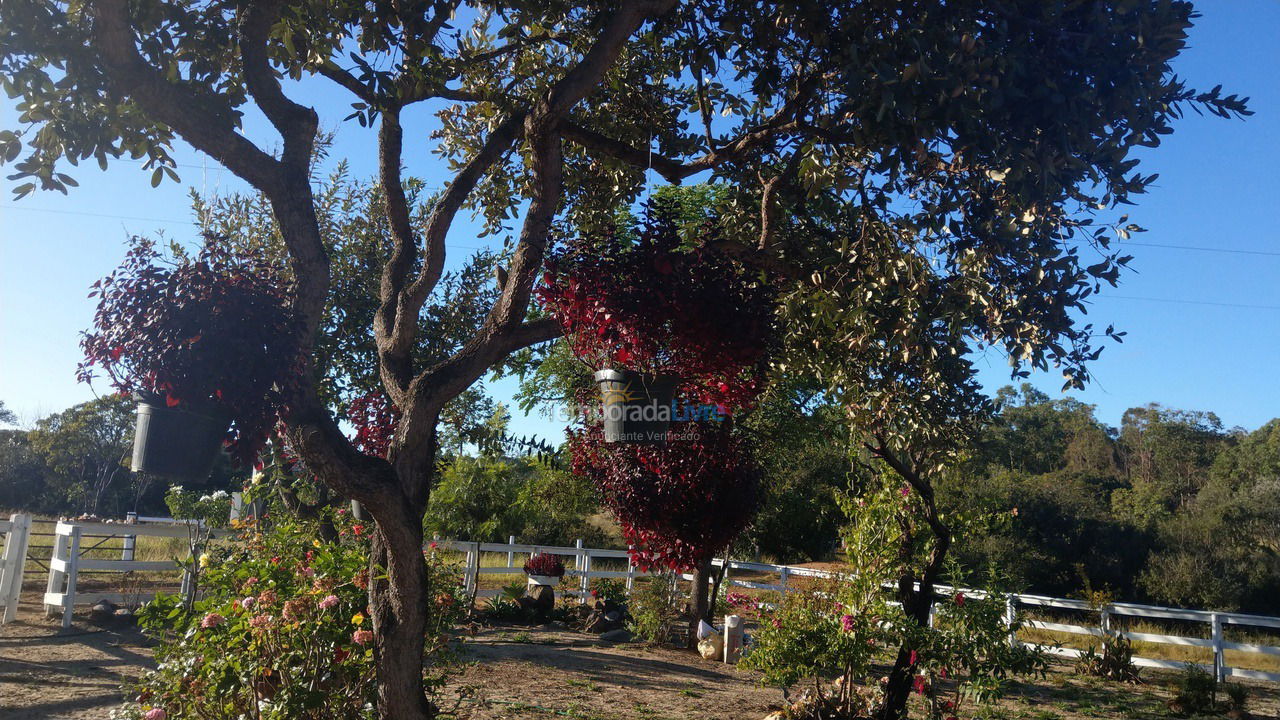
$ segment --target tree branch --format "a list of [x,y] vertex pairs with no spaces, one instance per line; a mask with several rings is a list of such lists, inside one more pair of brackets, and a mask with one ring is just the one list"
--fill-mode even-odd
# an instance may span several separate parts
[[280,163],[237,132],[232,108],[219,97],[197,93],[186,87],[168,82],[164,74],[147,64],[138,52],[128,13],[128,0],[99,0],[93,4],[94,22],[92,45],[102,55],[113,90],[132,98],[155,120],[172,128],[194,147],[210,156],[263,193],[277,185]]

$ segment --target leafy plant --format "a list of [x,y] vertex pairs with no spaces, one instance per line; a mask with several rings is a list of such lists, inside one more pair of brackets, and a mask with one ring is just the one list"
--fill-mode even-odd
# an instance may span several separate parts
[[286,405],[300,376],[296,320],[289,308],[288,293],[274,266],[259,257],[233,255],[211,238],[197,256],[166,265],[150,239],[136,238],[120,268],[94,284],[90,297],[99,297],[93,327],[81,340],[86,359],[78,366],[78,378],[89,383],[98,367],[106,373],[115,388],[167,406],[225,415],[233,421],[225,442],[229,450],[242,464],[251,464]]
[[751,271],[712,248],[721,237],[714,221],[697,228],[693,241],[684,242],[676,204],[659,200],[650,205],[644,221],[632,232],[622,227],[600,235],[581,234],[567,237],[549,254],[546,272],[536,294],[542,306],[558,321],[575,356],[594,368],[615,367],[674,374],[683,378],[685,392],[704,401],[735,407],[747,403],[760,391],[760,381],[752,370],[762,363],[770,346],[773,314],[773,292]]
[[563,563],[557,556],[547,553],[540,553],[532,556],[523,566],[524,572],[528,575],[535,575],[560,578],[564,576],[566,571]]
[[596,578],[591,580],[590,587],[590,593],[591,597],[602,601],[618,603],[626,603],[628,593],[625,582],[619,579],[607,578]]
[[627,624],[628,629],[644,641],[656,644],[669,642],[679,614],[680,604],[683,598],[677,587],[674,575],[670,573],[663,573],[652,577],[646,581],[636,583],[628,599],[628,612],[630,619]]
[[1217,683],[1214,677],[1196,664],[1188,662],[1172,684],[1173,697],[1169,702],[1170,710],[1179,715],[1196,715],[1208,713],[1214,709],[1214,699]]
[[633,560],[643,568],[661,567],[679,571],[699,567],[730,544],[750,520],[757,503],[758,469],[747,451],[746,441],[734,432],[730,422],[675,423],[665,446],[606,444],[599,427],[589,427],[571,434],[569,440],[573,472],[590,479],[620,523]]
[[1133,661],[1134,654],[1131,641],[1118,632],[1108,632],[1103,640],[1101,653],[1096,652],[1095,647],[1091,644],[1078,659],[1075,666],[1077,673],[1099,677],[1121,682],[1134,683],[1140,682],[1139,670]]
[[[156,669],[146,673],[137,684],[133,700],[116,711],[115,717],[133,720],[155,717],[157,708],[169,717],[225,719],[252,717],[268,720],[372,717],[376,688],[373,678],[374,637],[364,594],[369,581],[368,533],[342,516],[333,518],[343,526],[342,538],[332,543],[317,540],[315,525],[281,517],[266,530],[250,524],[231,542],[214,544],[199,562],[202,597],[188,612],[178,597],[162,595],[139,611],[139,624],[159,642]],[[430,660],[426,675],[432,684],[439,683],[449,666],[448,633],[466,606],[457,567],[435,551],[425,553],[429,585],[433,589],[426,638]]]
[[1222,688],[1228,700],[1228,710],[1240,714],[1246,713],[1248,700],[1250,691],[1248,687],[1240,683],[1223,683]]
[[223,490],[206,493],[186,489],[179,485],[171,485],[165,495],[165,501],[173,518],[187,520],[198,520],[210,527],[224,527],[228,524],[230,516],[231,500],[230,494]]

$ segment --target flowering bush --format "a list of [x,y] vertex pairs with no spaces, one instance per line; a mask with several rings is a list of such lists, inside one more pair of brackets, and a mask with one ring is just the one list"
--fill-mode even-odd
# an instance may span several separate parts
[[106,372],[115,388],[163,405],[228,416],[233,422],[225,441],[231,454],[243,464],[251,464],[289,398],[296,378],[300,376],[296,321],[289,308],[288,292],[272,266],[260,257],[237,257],[209,242],[198,256],[167,266],[151,241],[137,238],[119,269],[95,284],[90,296],[99,298],[93,329],[85,334],[81,343],[86,357],[77,370],[81,381],[91,381],[95,366]]
[[184,520],[199,520],[209,527],[224,528],[229,522],[231,504],[231,495],[223,490],[205,494],[186,489],[179,485],[171,485],[165,495],[165,501],[173,518]]
[[[914,693],[923,699],[927,715],[935,720],[955,718],[964,700],[988,701],[998,695],[1005,679],[1012,675],[1043,673],[1048,666],[1044,654],[1008,642],[1009,634],[1017,630],[1021,621],[1006,622],[1006,596],[994,591],[972,597],[952,590],[934,602],[934,622],[926,627],[913,621],[887,591],[903,570],[904,557],[898,553],[904,536],[913,537],[915,497],[891,477],[875,478],[860,496],[844,498],[842,505],[851,522],[844,535],[847,555],[852,571],[832,580],[817,581],[787,594],[775,612],[762,611],[754,645],[743,662],[763,672],[762,682],[786,688],[805,682],[815,688],[806,707],[796,708],[792,716],[846,719],[874,714],[884,699],[885,679],[873,674],[873,663],[892,664],[894,657],[901,657],[910,671]],[[823,689],[823,678],[840,678],[833,688]]]
[[546,553],[534,554],[524,565],[523,570],[528,575],[532,575],[562,578],[566,571],[562,562],[557,556]]
[[643,568],[663,567],[682,571],[698,567],[725,548],[748,523],[756,507],[759,472],[746,450],[745,442],[733,432],[730,422],[677,423],[669,434],[666,446],[605,444],[598,427],[588,427],[569,436],[573,472],[591,479],[620,523],[634,561]]
[[[161,642],[156,652],[157,667],[138,682],[135,699],[114,713],[116,718],[259,718],[277,720],[300,718],[370,718],[374,716],[374,635],[365,602],[369,578],[367,534],[345,526],[340,540],[330,543],[318,541],[311,525],[278,518],[269,531],[248,528],[233,542],[215,545],[201,561],[200,588],[205,595],[188,612],[176,597],[162,596],[142,609],[138,622]],[[428,671],[438,683],[448,657],[446,635],[466,605],[457,569],[433,551],[426,552],[430,586],[435,593],[428,619],[427,651],[434,664]]]
[[676,375],[684,380],[683,394],[706,403],[738,407],[755,397],[761,388],[757,370],[764,361],[772,333],[773,295],[755,274],[713,249],[718,233],[710,223],[694,243],[683,243],[675,209],[659,203],[651,207],[645,223],[637,229],[633,243],[622,231],[600,236],[579,236],[566,239],[549,254],[546,273],[536,293],[540,304],[559,321],[573,354],[596,369],[610,367]]

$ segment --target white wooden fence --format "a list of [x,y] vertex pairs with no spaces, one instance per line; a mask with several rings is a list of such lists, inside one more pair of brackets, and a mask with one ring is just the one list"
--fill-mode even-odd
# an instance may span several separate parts
[[[80,571],[128,572],[133,571],[166,571],[180,568],[177,560],[141,561],[133,559],[133,539],[139,536],[192,539],[192,528],[190,524],[135,524],[61,521],[56,524],[46,590],[43,600],[46,616],[51,617],[61,611],[63,628],[70,627],[75,604],[94,604],[103,599],[118,603],[126,603],[136,599],[132,594],[123,592],[80,593],[77,588]],[[84,555],[116,537],[122,538],[121,559],[88,558]],[[187,594],[189,583],[188,574],[184,571],[182,581],[182,593]]]
[[31,525],[31,515],[23,513],[14,513],[8,520],[0,519],[0,534],[4,534],[4,548],[0,556],[0,624],[6,624],[16,617],[18,602],[24,575]]
[[[1211,654],[1212,662],[1195,663],[1219,679],[1240,678],[1280,683],[1280,673],[1229,666],[1226,652],[1280,657],[1280,646],[1228,641],[1223,632],[1230,627],[1263,630],[1280,629],[1280,617],[1171,608],[1128,603],[1113,603],[1096,608],[1083,601],[1030,594],[1007,595],[1005,619],[1011,625],[1020,614],[1024,617],[1022,628],[1097,638],[1097,645],[1107,633],[1118,634],[1132,641],[1162,645],[1202,648]],[[465,554],[464,579],[467,590],[477,597],[495,597],[501,590],[476,590],[481,575],[523,575],[523,558],[515,557],[543,552],[566,558],[567,587],[561,594],[586,600],[592,578],[625,579],[629,591],[635,578],[656,574],[641,571],[630,562],[626,551],[583,547],[580,539],[573,547],[518,544],[512,537],[507,544],[436,540],[437,546]],[[834,578],[836,573],[802,567],[730,560],[722,584],[723,588],[740,587],[786,594],[795,578]],[[1114,626],[1116,618],[1145,619],[1204,627],[1203,637],[1191,632],[1185,635],[1128,631]],[[1038,614],[1069,613],[1090,615],[1090,624],[1084,625],[1025,618],[1026,612],[1039,610]],[[1065,658],[1076,658],[1084,653],[1079,649],[1023,642],[1011,631],[1009,640]],[[1187,662],[1134,656],[1135,666],[1179,670],[1186,668]],[[984,591],[938,585],[936,592],[939,597],[950,597],[959,591],[976,601],[988,597]],[[625,561],[627,570],[593,570],[593,560]],[[485,554],[506,554],[505,566],[482,566],[481,556]],[[778,576],[776,581],[750,580],[734,576],[734,571]],[[726,562],[717,558],[713,563],[718,568]]]

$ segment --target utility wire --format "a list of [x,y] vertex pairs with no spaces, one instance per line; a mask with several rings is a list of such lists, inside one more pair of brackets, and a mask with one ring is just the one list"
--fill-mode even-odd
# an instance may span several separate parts
[[[197,220],[183,220],[113,214],[48,208],[28,207],[10,203],[0,204],[0,208],[57,214],[148,222],[183,225],[197,225],[202,224]],[[485,250],[492,250],[493,248],[478,246],[461,245],[446,243],[446,247],[456,249]]]
[[1107,294],[1103,294],[1098,297],[1153,302],[1212,306],[1249,309],[1280,310],[1280,306],[1274,305],[1266,305],[1231,303],[1210,301],[1189,300],[1166,298],[1161,298]]
[[1131,241],[1124,241],[1120,244],[1125,247],[1130,245],[1156,248],[1194,251],[1263,256],[1280,257],[1280,252],[1209,247],[1154,243]]

